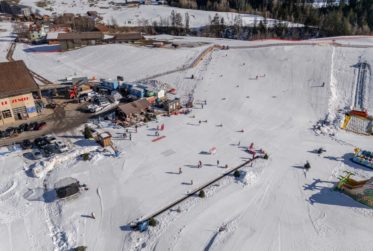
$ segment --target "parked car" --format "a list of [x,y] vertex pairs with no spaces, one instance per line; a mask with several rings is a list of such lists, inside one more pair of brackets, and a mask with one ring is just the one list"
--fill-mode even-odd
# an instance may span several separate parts
[[46,108],[51,109],[55,109],[57,105],[54,103],[48,103],[46,106]]
[[49,144],[54,144],[57,140],[55,136],[51,135],[47,135],[45,138]]
[[38,123],[36,122],[31,122],[28,126],[28,130],[31,131],[35,130],[36,126],[37,128]]
[[26,123],[22,123],[24,124],[19,125],[17,129],[18,134],[19,133],[21,133],[27,130],[25,129],[28,128],[28,124]]
[[41,159],[42,158],[42,154],[40,150],[36,149],[32,152],[33,159],[34,158],[36,160]]
[[44,152],[44,156],[48,158],[54,155],[55,155],[55,153],[51,147],[49,146],[51,145],[46,145],[48,146],[45,146],[43,150]]
[[94,103],[102,107],[104,107],[110,105],[110,103],[108,99],[109,98],[107,98],[104,96],[95,96],[94,99]]
[[32,148],[32,144],[31,141],[26,139],[27,140],[23,140],[21,144],[22,149],[25,149],[23,150],[27,149],[31,149]]
[[39,138],[36,138],[34,141],[35,146],[40,149],[44,148],[48,143],[48,141],[43,137]]
[[26,122],[24,129],[24,131],[30,131],[30,124],[27,124]]
[[68,150],[68,148],[64,142],[60,141],[56,141],[55,143],[60,153],[67,152]]
[[93,101],[92,100],[92,98],[96,96],[96,93],[91,91],[92,92],[83,93],[79,95],[79,102]]
[[2,131],[0,135],[0,138],[3,138],[10,137],[10,133],[7,131]]
[[38,123],[38,124],[35,128],[34,130],[41,130],[42,129],[47,125],[46,122],[42,122]]
[[17,133],[16,128],[14,127],[10,127],[6,129],[6,132],[10,135],[7,137],[10,137]]
[[90,104],[87,108],[87,110],[91,113],[93,113],[103,110],[104,107],[96,105],[97,104]]

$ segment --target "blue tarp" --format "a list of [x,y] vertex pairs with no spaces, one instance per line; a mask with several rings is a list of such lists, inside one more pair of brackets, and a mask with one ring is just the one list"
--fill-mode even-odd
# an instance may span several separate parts
[[58,52],[62,51],[62,47],[59,45],[45,45],[41,46],[33,46],[23,50],[27,53],[34,53],[51,52]]

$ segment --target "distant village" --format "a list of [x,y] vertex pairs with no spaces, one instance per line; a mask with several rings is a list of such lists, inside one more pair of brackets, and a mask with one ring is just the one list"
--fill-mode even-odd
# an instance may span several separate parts
[[[0,21],[14,21],[14,32],[17,36],[17,41],[30,44],[37,45],[47,44],[52,46],[42,48],[41,50],[58,51],[64,51],[78,48],[89,45],[95,45],[113,43],[138,43],[143,45],[156,47],[163,46],[165,43],[154,41],[146,41],[142,33],[135,29],[128,28],[124,30],[118,27],[106,25],[97,11],[88,11],[84,14],[65,13],[61,15],[54,14],[50,16],[48,15],[42,15],[32,12],[30,7],[11,3],[7,1],[0,1]],[[151,2],[145,1],[131,1],[124,4],[128,7],[135,7],[141,4],[161,4],[164,2],[156,1]]]

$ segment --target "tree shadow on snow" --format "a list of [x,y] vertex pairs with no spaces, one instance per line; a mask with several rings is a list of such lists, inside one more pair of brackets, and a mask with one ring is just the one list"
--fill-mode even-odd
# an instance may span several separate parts
[[311,184],[307,184],[303,186],[303,190],[318,191],[317,193],[311,195],[307,200],[311,205],[316,204],[323,204],[339,206],[358,208],[368,208],[368,207],[354,200],[348,196],[340,192],[333,190],[333,188],[327,186],[322,184],[334,184],[333,182],[325,181],[319,179],[315,179]]

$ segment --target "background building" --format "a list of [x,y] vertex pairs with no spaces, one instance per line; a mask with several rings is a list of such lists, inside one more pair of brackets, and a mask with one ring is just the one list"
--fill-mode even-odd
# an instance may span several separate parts
[[32,93],[39,93],[39,87],[31,75],[23,61],[10,62],[0,63],[0,125],[8,124],[21,119],[26,119],[37,116],[37,111],[34,98]]

